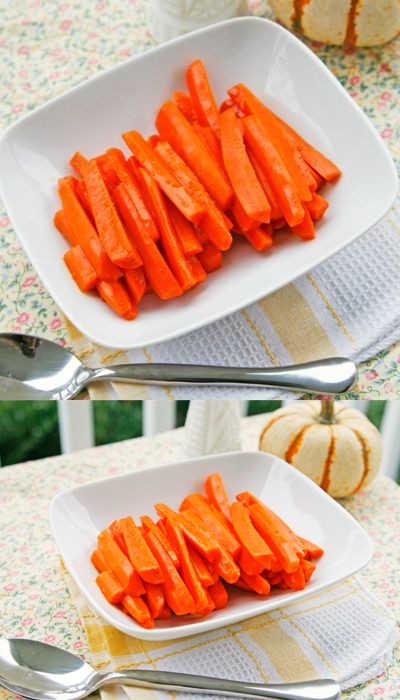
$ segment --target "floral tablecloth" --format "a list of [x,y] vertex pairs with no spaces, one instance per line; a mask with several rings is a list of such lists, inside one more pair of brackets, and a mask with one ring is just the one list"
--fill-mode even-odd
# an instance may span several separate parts
[[[90,662],[91,657],[83,625],[68,591],[65,574],[50,532],[48,517],[48,508],[51,498],[62,489],[101,478],[172,461],[181,457],[183,430],[179,429],[149,438],[136,439],[53,458],[30,462],[0,469],[0,637],[22,637],[38,639],[74,651]],[[367,567],[358,574],[361,580],[383,603],[393,613],[400,617],[400,555],[398,544],[400,537],[400,487],[387,477],[380,476],[365,490],[342,503],[360,522],[372,538],[374,545],[374,555]],[[400,700],[400,643],[396,644],[393,664],[381,676],[344,693],[347,697],[359,700],[371,700],[379,695],[384,700]],[[256,449],[261,428],[266,418],[262,416],[243,419],[241,428],[242,448],[248,450]],[[0,700],[11,700],[15,696],[0,688]]]
[[[0,127],[1,131],[24,114],[83,80],[154,45],[154,41],[146,28],[146,0],[111,0],[83,2],[76,0],[20,0],[13,2],[2,0],[0,4],[0,90]],[[383,46],[366,49],[343,49],[310,42],[310,46],[324,61],[372,120],[396,161],[400,163],[400,150],[396,116],[396,78],[398,74],[400,41],[395,40]],[[65,318],[45,289],[17,240],[6,212],[0,203],[0,330],[39,334],[69,346],[71,340]],[[393,398],[400,395],[400,341],[360,365],[358,389],[360,398]],[[255,0],[249,3],[249,14],[273,17],[266,2]]]

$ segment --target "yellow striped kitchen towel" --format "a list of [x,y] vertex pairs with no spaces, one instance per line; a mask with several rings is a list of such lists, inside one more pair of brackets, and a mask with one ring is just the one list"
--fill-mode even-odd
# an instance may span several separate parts
[[[396,622],[386,608],[366,590],[356,577],[348,579],[304,600],[230,626],[180,640],[149,642],[128,636],[109,625],[91,611],[69,574],[66,574],[67,583],[86,632],[92,663],[99,671],[106,671],[136,668],[191,673],[243,681],[263,683],[294,682],[319,678],[334,678],[340,683],[343,690],[364,682],[382,673],[391,662],[396,635]],[[166,697],[165,692],[124,686],[101,690],[102,700],[161,700],[161,696]],[[179,693],[180,700],[191,700],[194,695]]]
[[[255,367],[282,366],[337,355],[349,357],[358,363],[371,357],[399,339],[400,315],[400,278],[398,274],[398,260],[400,256],[400,206],[396,205],[382,222],[355,242],[295,281],[247,308],[182,337],[140,349],[127,351],[111,350],[96,345],[69,326],[70,344],[73,351],[91,367],[106,366],[117,363],[145,363],[160,362]],[[182,387],[143,386],[121,383],[91,384],[89,392],[92,399],[115,398],[126,399],[289,398],[290,394],[269,389],[245,387]],[[273,248],[265,260],[267,276],[269,265],[273,265]],[[132,333],[134,337],[136,323],[132,321]],[[213,275],[205,283],[213,285]]]

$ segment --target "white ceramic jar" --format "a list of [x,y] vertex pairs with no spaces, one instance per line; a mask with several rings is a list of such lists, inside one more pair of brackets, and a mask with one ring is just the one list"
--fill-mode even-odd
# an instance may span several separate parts
[[211,24],[238,16],[242,13],[242,0],[149,0],[148,7],[148,28],[155,40],[160,43]]

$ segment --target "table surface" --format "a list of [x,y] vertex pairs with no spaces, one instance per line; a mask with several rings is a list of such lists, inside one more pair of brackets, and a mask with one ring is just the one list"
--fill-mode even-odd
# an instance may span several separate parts
[[[146,0],[115,0],[84,2],[76,0],[21,0],[2,4],[0,28],[0,62],[2,69],[0,80],[0,130],[36,107],[80,82],[134,54],[150,48],[155,44],[146,28]],[[0,330],[36,334],[70,346],[71,337],[67,321],[44,287],[17,240],[6,212],[0,203],[0,276],[2,291],[0,302]],[[367,49],[345,49],[308,42],[312,49],[318,54],[371,119],[396,161],[400,162],[400,141],[396,127],[396,94],[394,90],[399,42],[395,40],[382,47]],[[359,366],[359,397],[374,398],[390,398],[398,393],[400,370],[400,341]],[[251,15],[273,17],[265,1],[254,0],[248,4]]]
[[[56,493],[68,487],[100,478],[178,460],[182,455],[183,430],[179,429],[148,438],[140,438],[57,457],[6,467],[0,470],[0,637],[20,637],[33,638],[58,645],[84,656],[90,662],[90,653],[82,624],[68,590],[58,554],[50,532],[48,517],[49,502]],[[370,563],[358,575],[365,585],[394,613],[400,617],[400,553],[398,545],[400,538],[400,487],[387,477],[379,476],[369,488],[342,503],[359,521],[372,538],[374,545],[374,555]],[[397,643],[393,664],[383,675],[344,693],[350,698],[371,700],[378,695],[385,700],[400,700],[400,644]],[[242,419],[241,436],[243,450],[257,450],[258,437],[265,420],[265,415]],[[11,700],[15,696],[0,688],[0,700]]]

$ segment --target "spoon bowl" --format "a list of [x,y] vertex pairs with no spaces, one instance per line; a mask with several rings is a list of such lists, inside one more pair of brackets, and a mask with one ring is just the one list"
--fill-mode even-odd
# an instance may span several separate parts
[[72,398],[91,382],[105,380],[130,382],[142,384],[201,385],[233,385],[275,387],[313,393],[334,394],[346,391],[355,383],[357,375],[356,365],[349,359],[338,357],[285,367],[266,368],[226,367],[174,364],[127,364],[91,369],[85,365],[67,349],[49,340],[29,335],[2,333],[0,337],[0,400],[13,399],[50,399],[55,400]]
[[340,688],[336,681],[329,679],[287,684],[257,684],[179,673],[136,669],[105,673],[97,672],[78,656],[49,644],[27,639],[0,639],[0,685],[12,692],[33,700],[79,700],[104,686],[117,683],[161,690],[168,690],[221,695],[274,698],[281,700],[336,700],[340,694]]

